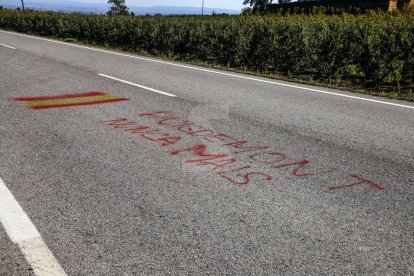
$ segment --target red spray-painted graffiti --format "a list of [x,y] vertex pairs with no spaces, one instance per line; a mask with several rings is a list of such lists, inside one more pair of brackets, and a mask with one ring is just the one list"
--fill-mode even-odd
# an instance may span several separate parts
[[83,93],[52,96],[29,97],[15,98],[13,100],[27,102],[26,104],[29,108],[37,110],[43,109],[58,108],[62,108],[80,106],[93,105],[124,101],[129,100],[126,98],[121,98],[108,95],[102,92],[83,92]]
[[[139,117],[155,119],[156,124],[163,128],[168,127],[177,132],[180,132],[189,137],[197,137],[199,141],[189,146],[180,147],[169,151],[169,154],[173,156],[182,155],[191,155],[185,162],[197,166],[203,166],[207,167],[214,173],[220,177],[232,183],[242,185],[248,184],[254,179],[259,179],[267,181],[271,181],[273,176],[254,167],[260,166],[271,171],[282,173],[288,173],[294,177],[310,177],[323,175],[337,172],[338,168],[329,168],[324,170],[314,171],[310,171],[313,163],[307,159],[294,160],[290,160],[287,154],[272,150],[270,146],[258,145],[252,145],[248,141],[240,140],[229,135],[217,132],[190,121],[180,119],[179,116],[167,111],[158,111],[143,114],[139,114]],[[109,126],[133,134],[138,134],[143,138],[153,142],[157,142],[161,147],[167,147],[175,145],[184,139],[182,136],[168,133],[164,130],[141,124],[135,121],[122,118],[102,121]],[[379,190],[384,190],[383,186],[355,174],[348,174],[348,178],[344,180],[347,184],[339,184],[332,187],[323,188],[328,191],[336,191],[361,185]],[[244,164],[240,162],[238,156],[244,153],[246,158],[256,166]],[[215,150],[222,148],[223,152],[214,153],[210,152],[208,145],[214,145]],[[205,140],[205,143],[200,143],[199,139]]]

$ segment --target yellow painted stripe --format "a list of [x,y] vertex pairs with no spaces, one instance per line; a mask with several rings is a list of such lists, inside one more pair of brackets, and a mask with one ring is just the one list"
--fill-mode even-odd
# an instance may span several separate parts
[[117,99],[119,97],[115,97],[108,95],[104,95],[106,96],[97,96],[87,97],[73,98],[67,99],[47,100],[35,101],[31,101],[27,103],[27,106],[31,107],[36,106],[40,106],[61,105],[68,104],[85,103],[99,101],[109,100],[113,99]]

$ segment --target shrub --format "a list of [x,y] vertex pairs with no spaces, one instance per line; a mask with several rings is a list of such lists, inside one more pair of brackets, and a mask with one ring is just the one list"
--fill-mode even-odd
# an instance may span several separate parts
[[410,87],[414,80],[414,13],[411,8],[403,12],[386,13],[376,12],[354,15],[344,13],[340,15],[329,15],[318,13],[310,15],[301,15],[229,16],[200,17],[194,16],[120,16],[114,17],[102,15],[67,14],[51,12],[40,12],[30,11],[25,13],[9,10],[0,10],[0,28],[37,35],[48,36],[106,47],[111,47],[139,53],[146,53],[184,60],[200,61],[216,65],[247,69],[262,72],[272,72],[282,75],[298,77],[309,74],[314,78],[331,82],[356,79],[366,87],[377,88],[389,88],[389,92],[412,91]]

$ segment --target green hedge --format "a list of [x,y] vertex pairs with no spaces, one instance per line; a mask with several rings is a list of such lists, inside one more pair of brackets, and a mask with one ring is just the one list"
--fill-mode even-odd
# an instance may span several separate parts
[[373,13],[361,15],[326,15],[320,14],[309,16],[302,15],[278,16],[214,16],[210,17],[184,16],[172,16],[112,17],[100,15],[67,14],[47,12],[20,12],[7,10],[0,12],[0,28],[37,35],[55,37],[64,39],[72,38],[85,43],[136,52],[146,52],[152,55],[159,55],[181,60],[198,61],[234,68],[295,77],[310,77],[317,80],[353,83],[375,89],[385,89],[402,94],[411,93],[414,71],[414,13]]

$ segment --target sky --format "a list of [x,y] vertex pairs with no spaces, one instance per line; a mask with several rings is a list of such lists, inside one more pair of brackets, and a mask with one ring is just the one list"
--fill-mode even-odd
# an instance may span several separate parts
[[[156,6],[160,5],[165,6],[178,6],[197,7],[201,7],[202,0],[126,0],[126,5],[143,6]],[[205,7],[218,8],[239,10],[243,8],[242,4],[243,0],[205,0]],[[106,3],[106,0],[72,0],[72,1],[88,3]]]

